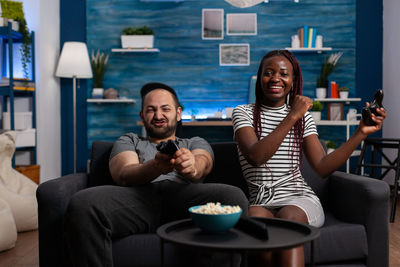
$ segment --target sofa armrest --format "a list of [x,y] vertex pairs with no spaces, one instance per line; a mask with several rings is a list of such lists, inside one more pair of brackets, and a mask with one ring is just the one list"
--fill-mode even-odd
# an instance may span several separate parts
[[36,193],[38,204],[39,232],[39,256],[40,266],[59,266],[60,262],[66,262],[66,258],[64,261],[64,255],[60,255],[63,250],[62,231],[63,217],[70,199],[75,193],[87,187],[88,181],[88,176],[84,173],[78,173],[78,174],[62,176],[62,177],[45,182],[39,185]]
[[337,218],[350,223],[357,223],[365,226],[368,240],[368,255],[367,266],[388,266],[389,262],[389,204],[390,190],[388,184],[383,181],[367,177],[339,172],[334,172],[329,179],[329,209]]

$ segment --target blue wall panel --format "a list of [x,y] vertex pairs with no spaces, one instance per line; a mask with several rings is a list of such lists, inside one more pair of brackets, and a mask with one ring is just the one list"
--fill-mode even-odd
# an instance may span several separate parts
[[[61,78],[61,139],[62,175],[73,173],[73,168],[74,164],[73,157],[73,98],[72,79],[66,78]],[[86,2],[82,0],[60,0],[60,50],[65,42],[72,41],[86,42]],[[86,102],[87,80],[81,78],[78,82],[78,87],[76,92],[77,136],[77,172],[86,172],[88,154],[87,143],[87,115]]]
[[[111,54],[108,70],[105,76],[104,87],[117,89],[120,95],[139,100],[135,105],[118,104],[88,104],[88,148],[94,140],[113,140],[123,133],[130,131],[140,133],[140,128],[136,126],[136,121],[140,120],[138,115],[140,108],[140,87],[148,81],[159,81],[168,84],[177,90],[179,97],[185,108],[184,113],[189,115],[193,112],[210,115],[225,108],[247,103],[249,82],[251,76],[255,74],[260,60],[264,54],[271,50],[290,46],[291,35],[296,34],[297,29],[304,25],[316,27],[319,34],[323,35],[325,46],[332,47],[334,52],[343,51],[344,53],[337,68],[330,78],[341,85],[350,87],[350,96],[355,97],[356,93],[356,0],[301,0],[299,4],[289,1],[265,3],[250,8],[242,9],[236,8],[223,1],[207,0],[187,0],[183,2],[143,2],[136,0],[87,0],[87,41],[89,50],[98,49]],[[258,23],[258,36],[224,36],[224,40],[201,40],[202,8],[222,8],[226,13],[257,13]],[[120,48],[120,32],[124,27],[149,25],[155,32],[155,47],[160,49],[161,53],[111,53],[111,48]],[[302,67],[304,82],[304,94],[310,97],[315,97],[316,80],[323,60],[332,52],[319,54],[315,53],[296,53]],[[219,66],[219,47],[220,43],[250,43],[250,66]],[[89,85],[86,96],[90,97],[91,90]]]

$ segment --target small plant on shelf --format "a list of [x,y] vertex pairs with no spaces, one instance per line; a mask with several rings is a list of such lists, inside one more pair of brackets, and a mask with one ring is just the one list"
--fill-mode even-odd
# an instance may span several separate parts
[[319,101],[313,101],[313,105],[311,109],[311,111],[316,112],[321,112],[323,108],[323,104]]
[[323,104],[319,101],[314,100],[313,103],[313,105],[311,109],[311,114],[315,122],[317,122],[321,120],[321,112],[323,108]]
[[109,57],[110,56],[106,54],[99,51],[98,49],[96,53],[92,49],[91,60],[91,65],[93,73],[93,87],[96,88],[103,88],[103,80],[105,73],[107,69],[107,65]]
[[339,93],[341,99],[345,99],[348,98],[349,92],[349,88],[347,87],[341,87],[338,89]]
[[326,144],[327,152],[328,154],[332,152],[338,147],[337,143],[334,142],[330,140],[328,140],[327,142],[326,140]]
[[330,140],[329,139],[326,143],[326,147],[329,149],[336,149],[338,146],[336,143]]
[[153,35],[154,33],[152,29],[147,26],[143,26],[138,28],[136,27],[127,27],[122,30],[122,35]]
[[122,48],[126,48],[131,49],[133,48],[138,49],[142,49],[153,48],[154,42],[154,33],[152,29],[147,26],[143,26],[138,28],[136,27],[127,27],[122,30],[121,40]]
[[328,76],[332,73],[336,66],[338,62],[338,61],[343,54],[343,52],[338,52],[330,55],[328,59],[325,59],[323,64],[322,64],[320,76],[318,77],[317,84],[317,88],[326,88],[327,86],[328,80]]

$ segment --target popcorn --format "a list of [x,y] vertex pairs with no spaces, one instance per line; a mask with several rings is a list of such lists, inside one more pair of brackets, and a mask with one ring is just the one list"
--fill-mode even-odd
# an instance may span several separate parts
[[234,206],[227,205],[221,206],[221,202],[220,204],[219,202],[215,203],[210,202],[205,205],[202,205],[200,206],[196,209],[192,209],[192,212],[202,214],[207,214],[211,215],[220,214],[229,214],[236,213],[241,211],[241,209],[238,205]]

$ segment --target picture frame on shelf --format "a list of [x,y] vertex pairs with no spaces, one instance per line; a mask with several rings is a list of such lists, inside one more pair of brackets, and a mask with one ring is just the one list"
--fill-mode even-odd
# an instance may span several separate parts
[[250,46],[247,42],[246,44],[220,44],[219,47],[219,60],[220,66],[249,66],[250,64]]
[[327,116],[328,120],[338,121],[339,120],[344,120],[344,104],[342,103],[328,103],[327,108]]
[[255,13],[230,13],[226,15],[226,34],[229,35],[257,35],[257,14]]
[[222,40],[224,37],[224,9],[202,9],[202,39],[205,40]]

